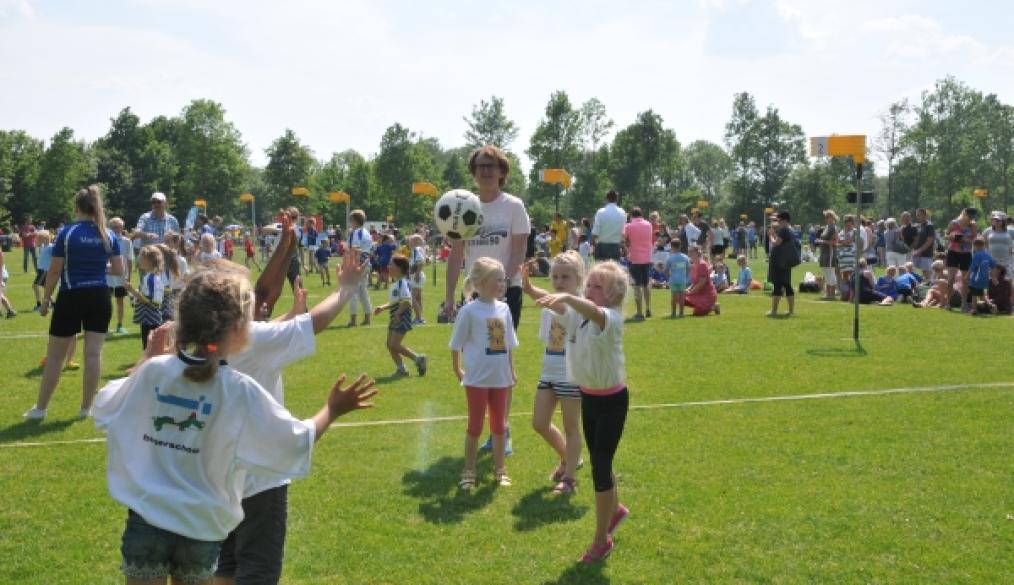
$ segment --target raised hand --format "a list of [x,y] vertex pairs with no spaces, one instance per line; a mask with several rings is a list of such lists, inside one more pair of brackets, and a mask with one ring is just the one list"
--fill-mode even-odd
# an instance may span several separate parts
[[352,287],[358,286],[369,264],[368,258],[364,263],[359,261],[358,255],[350,250],[346,252],[340,265],[336,267],[336,278],[339,283],[339,287],[349,286]]
[[375,385],[375,381],[363,373],[348,387],[341,388],[346,379],[346,375],[342,374],[335,383],[328,398],[327,405],[333,416],[337,417],[354,410],[370,408],[374,406],[372,402],[367,402],[379,393]]

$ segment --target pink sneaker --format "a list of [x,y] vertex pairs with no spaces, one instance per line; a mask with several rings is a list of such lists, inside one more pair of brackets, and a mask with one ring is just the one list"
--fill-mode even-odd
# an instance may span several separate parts
[[614,547],[613,539],[608,536],[606,542],[602,545],[596,545],[593,543],[587,550],[580,559],[579,562],[584,563],[592,563],[602,561],[610,554]]
[[629,514],[629,509],[622,504],[619,504],[617,511],[611,518],[607,528],[607,534],[611,537],[620,524],[626,519]]

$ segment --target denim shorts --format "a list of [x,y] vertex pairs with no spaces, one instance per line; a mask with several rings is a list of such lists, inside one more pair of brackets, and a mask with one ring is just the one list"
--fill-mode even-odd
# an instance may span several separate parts
[[151,525],[140,516],[130,509],[121,543],[121,552],[123,559],[121,571],[127,578],[144,580],[161,579],[171,575],[176,581],[183,583],[200,583],[214,577],[221,546],[221,541],[202,541],[191,539]]

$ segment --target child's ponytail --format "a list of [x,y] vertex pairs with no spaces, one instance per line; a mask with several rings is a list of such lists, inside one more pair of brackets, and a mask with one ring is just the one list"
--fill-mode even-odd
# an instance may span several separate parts
[[178,315],[176,338],[178,357],[188,364],[183,373],[185,377],[195,382],[204,382],[214,377],[217,372],[221,353],[220,346],[237,327],[246,327],[252,316],[253,294],[248,280],[238,271],[201,270],[190,277],[180,294],[177,307]]

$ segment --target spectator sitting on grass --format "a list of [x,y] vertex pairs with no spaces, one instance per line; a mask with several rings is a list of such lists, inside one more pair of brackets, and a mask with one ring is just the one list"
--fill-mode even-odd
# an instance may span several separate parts
[[881,293],[892,298],[892,300],[897,300],[899,294],[896,280],[897,272],[897,267],[893,266],[888,266],[885,274],[878,279],[876,283],[876,290]]
[[907,266],[899,266],[897,269],[900,274],[894,279],[897,295],[896,300],[903,302],[912,302],[914,296],[917,288],[921,280],[915,272],[911,272]]
[[739,270],[735,285],[724,291],[724,293],[743,294],[747,294],[752,283],[752,270],[747,264],[747,259],[745,255],[740,255],[737,259],[737,263]]
[[1011,294],[1011,281],[1008,277],[1007,267],[999,264],[998,264],[991,269],[989,285],[987,291],[987,302],[992,313],[997,314],[1010,315],[1012,311]]

